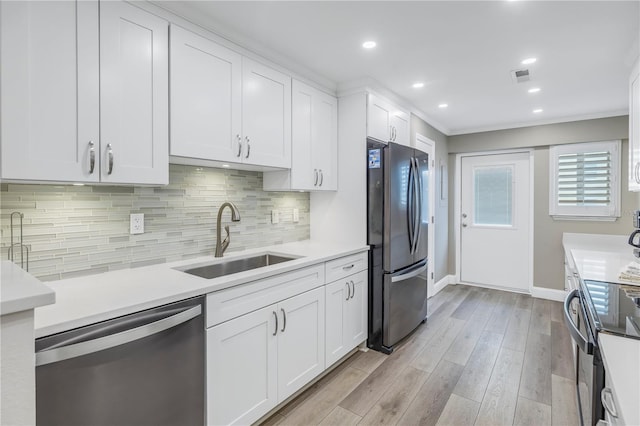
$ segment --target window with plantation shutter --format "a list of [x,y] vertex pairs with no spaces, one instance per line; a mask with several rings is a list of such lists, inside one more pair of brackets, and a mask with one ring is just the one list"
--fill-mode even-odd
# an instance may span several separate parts
[[551,146],[550,151],[550,188],[549,211],[550,215],[557,219],[594,220],[615,220],[620,214],[619,200],[620,188],[620,156],[621,140]]

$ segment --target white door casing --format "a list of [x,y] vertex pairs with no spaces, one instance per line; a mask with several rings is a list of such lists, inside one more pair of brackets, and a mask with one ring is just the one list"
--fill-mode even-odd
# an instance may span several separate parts
[[429,225],[427,239],[428,250],[426,279],[428,284],[428,298],[435,294],[435,274],[434,270],[435,260],[435,174],[435,142],[425,136],[420,134],[416,134],[415,148],[427,153],[429,156],[429,168],[428,185],[424,186],[427,192]]
[[460,282],[492,287],[503,288],[521,292],[530,292],[532,284],[533,229],[532,220],[532,151],[527,151],[511,152],[481,153],[458,155],[457,162],[459,179],[456,185],[456,202],[455,217],[457,253],[457,273]]

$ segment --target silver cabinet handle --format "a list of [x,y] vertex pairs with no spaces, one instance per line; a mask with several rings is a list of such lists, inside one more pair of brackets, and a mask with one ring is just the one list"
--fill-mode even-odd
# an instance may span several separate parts
[[286,328],[286,313],[284,309],[282,307],[281,310],[283,317],[283,326],[281,330],[279,331],[284,332]]
[[352,279],[350,282],[352,291],[351,292],[350,299],[352,299],[355,295],[355,285]]
[[238,150],[237,157],[240,157],[242,152],[242,142],[241,138],[239,134],[237,134],[236,137],[238,145]]
[[636,162],[634,170],[634,175],[636,182],[636,183],[640,183],[640,162]]
[[410,271],[402,274],[398,274],[391,277],[391,282],[394,283],[404,281],[415,277],[423,272],[427,271],[427,264],[425,259],[421,264],[419,264]]
[[351,269],[354,268],[355,264],[350,264],[352,265],[345,266],[344,265],[342,269],[346,271]]
[[[603,405],[606,410],[612,417],[617,418],[618,414],[615,404],[611,388],[605,387],[601,392],[601,401]],[[606,398],[608,394],[609,398]],[[609,405],[609,401],[611,402]]]
[[466,223],[462,223],[462,227],[467,227],[468,225]]
[[247,148],[247,153],[245,157],[245,158],[249,158],[250,154],[251,147],[250,146],[250,141],[249,137],[245,137],[246,144]]
[[465,213],[463,213],[462,216],[462,218],[467,218],[467,214]]
[[89,175],[93,174],[95,166],[95,145],[93,141],[89,141],[88,146],[89,144]]
[[349,282],[346,282],[345,284],[347,288],[347,294],[345,300],[346,301],[348,301],[350,297],[350,291]]
[[314,169],[314,178],[315,176],[314,182],[314,186],[317,186],[318,182],[319,175],[318,174],[318,170],[316,169]]
[[276,312],[274,311],[272,311],[273,314],[275,318],[275,329],[273,333],[272,332],[272,336],[276,336],[276,335],[278,331],[278,317]]
[[108,159],[108,170],[106,174],[111,175],[113,171],[114,159],[114,154],[113,149],[111,144],[110,143],[106,146],[108,153],[107,151]]
[[319,187],[320,186],[324,185],[323,184],[323,174],[322,169],[319,169],[320,179]]
[[101,351],[135,341],[169,329],[175,327],[196,317],[202,313],[202,307],[199,305],[163,319],[128,330],[98,338],[48,350],[44,350],[36,353],[36,366],[40,366],[65,360]]

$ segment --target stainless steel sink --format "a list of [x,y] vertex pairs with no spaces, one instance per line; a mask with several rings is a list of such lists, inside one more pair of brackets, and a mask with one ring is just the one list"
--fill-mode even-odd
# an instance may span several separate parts
[[296,258],[271,254],[264,254],[251,257],[231,260],[227,261],[199,266],[188,269],[183,269],[184,272],[204,278],[211,279],[236,273],[276,264],[293,260]]

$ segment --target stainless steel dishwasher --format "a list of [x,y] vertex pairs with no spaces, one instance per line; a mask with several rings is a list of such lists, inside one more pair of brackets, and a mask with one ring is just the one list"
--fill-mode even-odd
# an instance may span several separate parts
[[41,425],[119,425],[205,425],[205,330],[203,310],[204,297],[198,297],[125,316],[36,340],[36,424]]

